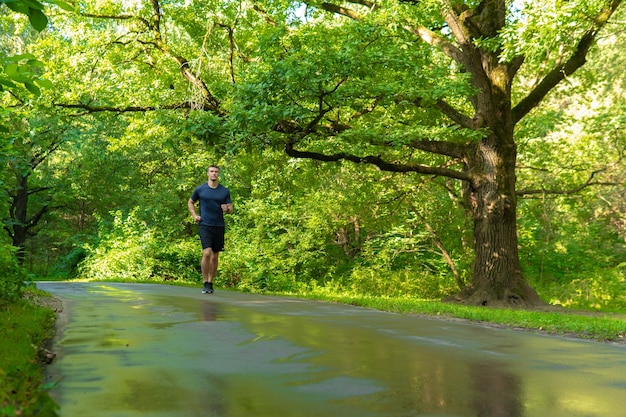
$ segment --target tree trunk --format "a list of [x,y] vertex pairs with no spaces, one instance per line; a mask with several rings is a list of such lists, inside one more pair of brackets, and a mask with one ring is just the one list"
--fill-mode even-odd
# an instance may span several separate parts
[[474,223],[474,240],[475,260],[472,283],[457,295],[456,299],[474,305],[529,306],[544,304],[534,290],[524,281],[518,250],[517,227],[516,168],[517,148],[514,138],[514,122],[512,112],[511,90],[512,80],[518,64],[500,61],[500,51],[492,51],[476,48],[470,39],[482,37],[494,38],[506,23],[506,7],[503,1],[482,3],[473,13],[474,18],[468,21],[449,10],[446,19],[450,25],[454,25],[453,31],[464,55],[457,60],[467,67],[477,94],[469,98],[476,110],[471,122],[474,129],[483,130],[486,135],[478,144],[469,145],[465,155],[466,171],[469,177],[467,192]]
[[509,306],[533,306],[545,304],[523,278],[519,257],[517,236],[515,178],[516,147],[511,135],[510,140],[498,138],[493,134],[475,147],[475,153],[468,158],[468,170],[473,174],[468,191],[474,223],[474,240],[475,260],[472,284],[450,299],[473,305]]
[[27,237],[27,221],[28,201],[29,197],[28,192],[28,176],[23,176],[17,175],[18,186],[16,186],[15,193],[12,197],[11,208],[11,219],[12,223],[10,229],[10,233],[12,240],[12,244],[17,250],[17,258],[20,265],[23,265],[25,244]]

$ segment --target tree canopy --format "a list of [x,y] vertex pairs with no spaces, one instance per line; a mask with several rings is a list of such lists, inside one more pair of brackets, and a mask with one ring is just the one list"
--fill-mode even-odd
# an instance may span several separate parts
[[[339,270],[350,267],[353,284],[378,268],[371,259],[391,254],[385,267],[409,276],[432,271],[435,275],[448,274],[440,293],[470,304],[531,305],[544,303],[524,277],[520,254],[529,240],[520,230],[520,198],[575,195],[594,185],[623,184],[619,171],[624,143],[619,105],[602,115],[588,109],[592,90],[623,99],[622,90],[610,89],[617,80],[597,80],[583,69],[606,58],[620,38],[613,16],[620,11],[621,0],[556,2],[464,1],[377,2],[357,1],[338,4],[323,2],[78,2],[72,14],[54,7],[48,28],[29,42],[31,56],[48,56],[40,75],[55,85],[32,103],[19,103],[28,114],[21,141],[31,147],[22,155],[32,162],[38,145],[52,152],[30,194],[55,177],[54,189],[69,190],[34,205],[31,218],[38,208],[63,207],[64,216],[90,218],[121,210],[116,218],[151,223],[162,217],[163,239],[190,236],[189,225],[182,221],[176,203],[185,200],[200,167],[213,158],[226,165],[225,175],[249,212],[236,217],[231,229],[257,231],[239,242],[238,250],[262,248],[268,239],[273,242],[271,253],[263,254],[265,268],[256,273],[241,253],[232,281],[267,282],[281,266],[308,283],[316,277],[332,281],[333,272],[324,272],[324,259],[345,259],[331,263]],[[586,107],[577,122],[598,127],[583,134],[563,101],[572,90]],[[283,219],[262,217],[269,207],[280,207]],[[575,156],[585,146],[598,152],[592,159]],[[12,217],[13,223],[25,228],[29,218]],[[56,130],[34,127],[55,119]],[[548,171],[558,174],[559,182],[550,181]],[[273,171],[284,179],[278,181],[267,173]]]

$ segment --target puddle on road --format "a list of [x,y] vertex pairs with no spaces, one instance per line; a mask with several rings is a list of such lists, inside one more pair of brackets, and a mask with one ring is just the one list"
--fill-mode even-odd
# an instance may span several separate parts
[[96,416],[223,416],[329,416],[454,416],[527,417],[620,416],[626,384],[625,351],[607,346],[382,313],[369,310],[315,302],[223,292],[207,296],[185,288],[146,285],[58,283],[39,286],[64,298],[66,308],[56,343],[57,359],[49,369],[49,378],[59,383],[52,393],[61,406],[61,417]]

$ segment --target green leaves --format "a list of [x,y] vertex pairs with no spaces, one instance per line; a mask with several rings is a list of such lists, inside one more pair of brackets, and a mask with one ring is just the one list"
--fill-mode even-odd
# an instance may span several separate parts
[[28,16],[31,25],[38,31],[42,31],[48,25],[48,20],[43,11],[44,7],[43,4],[35,0],[0,0],[0,3],[4,3],[9,8],[14,11]]
[[[4,57],[0,54],[0,92],[17,88],[20,84],[31,93],[37,96],[41,94],[40,87],[52,88],[52,82],[38,77],[34,69],[45,66],[31,54],[21,54],[20,55]],[[48,24],[48,20],[44,12],[44,5],[40,2],[36,0],[0,0],[0,4],[5,4],[9,9],[17,13],[27,15],[30,23],[33,28],[41,32]],[[73,6],[61,0],[49,0],[49,2],[65,10],[70,11],[74,10]]]
[[[598,16],[600,12],[606,5],[607,1],[585,0],[546,2],[542,0],[529,0],[524,2],[520,2],[523,6],[509,14],[510,23],[503,29],[501,34],[504,51],[502,55],[502,61],[508,61],[517,56],[524,56],[526,71],[535,76],[552,67],[555,63],[562,62],[576,50],[580,37],[596,25],[594,16]],[[515,7],[517,2],[513,2],[511,7]]]
[[[44,12],[44,5],[40,2],[36,0],[0,0],[0,3],[2,3],[15,12],[28,16],[31,26],[38,31],[44,30],[48,24],[48,19]],[[65,1],[59,0],[49,0],[48,2],[56,5],[62,9],[68,11],[73,11],[74,7]]]
[[48,80],[42,78],[38,78],[37,73],[40,68],[44,67],[43,63],[30,54],[23,54],[4,58],[0,71],[0,92],[9,89],[15,89],[21,84],[30,92],[35,95],[41,95],[40,87],[45,88],[52,88],[53,84]]
[[[0,79],[0,89],[18,91],[30,98],[15,97],[26,105],[54,102],[69,106],[59,112],[73,115],[59,124],[77,123],[65,137],[72,146],[55,153],[41,178],[59,177],[68,181],[67,204],[45,228],[51,241],[62,241],[61,227],[81,218],[80,230],[91,234],[94,212],[106,218],[112,208],[129,214],[133,207],[142,207],[135,215],[160,233],[149,237],[150,244],[181,237],[186,212],[181,207],[209,161],[224,163],[224,183],[230,187],[238,208],[233,221],[228,277],[244,277],[272,289],[272,279],[289,284],[311,280],[351,281],[358,290],[376,289],[384,276],[395,283],[384,288],[433,294],[448,291],[456,282],[433,278],[449,271],[431,242],[438,238],[460,269],[470,264],[471,227],[446,193],[461,201],[458,185],[427,177],[428,189],[410,174],[391,177],[371,167],[315,164],[280,156],[287,140],[298,140],[297,149],[332,154],[376,155],[391,162],[456,167],[456,161],[415,148],[422,140],[473,144],[479,142],[488,129],[468,129],[477,96],[489,90],[472,86],[473,78],[466,68],[418,36],[419,28],[439,35],[441,41],[456,42],[442,16],[440,0],[425,0],[416,5],[381,3],[369,12],[359,7],[360,21],[331,14],[310,3],[305,15],[300,3],[261,0],[255,3],[167,2],[155,13],[149,0],[131,2],[88,2],[81,5],[90,16],[55,14],[54,29],[33,37],[34,30],[18,32],[25,51],[35,53],[4,59]],[[506,31],[471,38],[482,54],[512,58],[525,54],[521,81],[512,87],[523,97],[535,78],[569,53],[596,6],[592,0],[543,5],[537,0],[505,4],[524,8],[508,15]],[[555,153],[548,150],[548,138],[554,130],[566,131],[561,120],[570,97],[552,112],[517,125],[519,161],[534,170],[518,170],[518,182],[536,186],[551,185],[544,171],[571,160],[573,152],[594,150],[589,159],[597,159],[595,148],[571,146],[571,137],[580,136],[578,127]],[[61,1],[0,0],[14,11],[30,17],[34,29],[45,27],[42,4],[70,11],[73,7]],[[203,96],[194,94],[198,79],[220,102],[220,112],[188,109],[190,100],[202,104]],[[598,126],[599,132],[622,132],[623,119],[613,118]],[[157,255],[171,260],[198,250],[195,246]],[[560,182],[578,183],[577,174],[563,171]],[[114,229],[108,232],[122,243],[130,232]],[[142,239],[133,236],[140,261]],[[192,71],[181,77],[181,60]],[[46,68],[34,56],[46,57]],[[5,120],[19,119],[13,111]],[[42,128],[28,131],[40,136]],[[426,233],[426,221],[434,231]],[[470,9],[478,2],[465,2]]]

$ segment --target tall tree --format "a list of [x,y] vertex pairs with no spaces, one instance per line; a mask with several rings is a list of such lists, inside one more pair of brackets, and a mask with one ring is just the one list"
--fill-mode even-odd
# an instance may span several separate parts
[[[134,58],[121,61],[123,72],[117,84],[129,86],[131,77],[139,82],[130,95],[125,89],[122,101],[100,89],[78,102],[63,104],[84,111],[143,111],[161,108],[200,110],[211,114],[198,128],[210,144],[227,137],[234,146],[281,146],[291,157],[372,164],[385,171],[446,177],[459,181],[464,203],[473,216],[475,260],[472,283],[454,298],[470,304],[530,305],[543,303],[522,276],[517,237],[517,197],[530,191],[516,189],[517,142],[515,137],[516,127],[548,94],[583,65],[601,30],[620,6],[623,0],[553,2],[531,1],[517,3],[504,0],[464,1],[428,0],[407,4],[387,4],[358,0],[341,5],[325,2],[300,2],[168,4],[152,1],[103,10],[81,7],[84,19],[110,23],[105,53],[121,49]],[[148,68],[153,72],[178,70],[194,94],[180,94],[180,84],[145,83],[140,76]],[[115,69],[102,67],[108,75]],[[162,100],[149,106],[149,100]]]
[[7,179],[3,185],[3,190],[8,196],[9,208],[7,217],[2,218],[4,229],[11,238],[13,246],[17,248],[18,259],[21,263],[24,258],[24,248],[27,238],[34,235],[40,222],[49,210],[54,208],[53,197],[56,192],[55,179],[50,178],[32,181],[39,169],[56,150],[63,144],[65,136],[63,130],[67,127],[59,127],[49,113],[42,117],[36,117],[34,112],[30,114],[14,111],[12,116],[18,116],[11,120],[11,132],[8,140],[12,145],[10,157],[6,158],[7,171],[12,178]]
[[[517,195],[523,192],[516,189],[516,170],[517,148],[514,135],[516,125],[533,109],[563,80],[582,66],[599,33],[622,1],[557,4],[552,6],[557,18],[552,22],[562,42],[539,38],[539,51],[530,43],[524,43],[526,35],[513,44],[509,43],[514,32],[537,30],[537,5],[527,2],[522,10],[514,10],[515,4],[497,0],[477,2],[457,2],[437,1],[416,3],[414,7],[420,11],[401,24],[420,41],[432,47],[431,56],[440,64],[438,73],[453,82],[466,75],[470,86],[464,97],[460,97],[461,90],[444,89],[434,81],[430,90],[407,92],[403,86],[393,96],[396,102],[431,112],[431,117],[444,116],[454,129],[479,132],[478,136],[460,134],[455,138],[448,133],[437,138],[411,131],[403,140],[402,147],[447,157],[448,162],[438,166],[412,162],[388,156],[369,155],[348,150],[337,153],[321,152],[311,146],[311,139],[324,128],[326,137],[335,138],[342,135],[364,112],[355,111],[338,124],[338,107],[330,98],[347,83],[349,74],[337,79],[334,88],[321,88],[318,95],[319,103],[316,114],[303,122],[282,123],[281,127],[287,135],[286,150],[290,156],[330,161],[346,160],[377,165],[382,170],[419,173],[454,178],[463,181],[465,199],[474,219],[474,236],[475,262],[473,282],[454,298],[472,304],[533,305],[542,302],[523,277],[518,252],[516,215]],[[540,70],[538,83],[531,86],[514,84],[524,62],[534,70]],[[367,20],[356,11],[323,2],[321,8],[358,20]],[[377,97],[370,100],[372,109],[384,98]],[[560,25],[565,23],[572,29],[563,29]],[[448,60],[442,59],[441,52]]]

